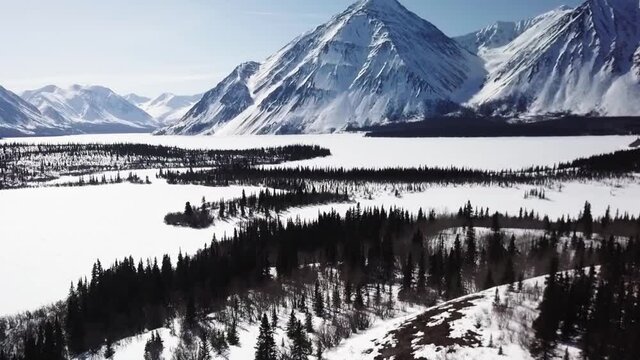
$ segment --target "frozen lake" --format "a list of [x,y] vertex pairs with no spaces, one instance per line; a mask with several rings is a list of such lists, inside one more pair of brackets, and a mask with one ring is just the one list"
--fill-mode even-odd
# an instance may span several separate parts
[[[208,200],[241,196],[242,187],[210,188],[198,186],[172,186],[154,178],[155,170],[144,170],[141,175],[147,174],[153,181],[152,185],[123,184],[76,188],[41,188],[0,191],[0,315],[32,309],[66,297],[71,282],[89,274],[94,261],[99,258],[105,267],[116,259],[131,255],[135,258],[161,257],[165,252],[174,258],[180,251],[192,253],[210,241],[214,232],[220,235],[232,232],[235,223],[219,223],[211,229],[197,230],[166,226],[162,219],[167,212],[181,210],[186,200],[198,205],[203,195]],[[322,166],[384,166],[451,165],[498,169],[536,164],[547,165],[576,158],[625,148],[635,138],[631,137],[453,139],[382,139],[364,138],[359,135],[333,135],[242,137],[156,137],[148,135],[102,135],[46,138],[6,139],[1,141],[42,142],[130,142],[172,145],[196,148],[243,148],[305,143],[329,147],[334,155],[327,158],[300,162],[307,165]],[[565,184],[562,190],[547,190],[548,200],[525,200],[523,196],[528,186],[507,188],[458,186],[428,188],[425,192],[397,197],[387,193],[379,194],[371,200],[358,199],[365,205],[403,206],[410,210],[434,208],[439,211],[454,211],[466,201],[496,211],[517,212],[521,206],[555,217],[565,214],[577,215],[586,200],[592,202],[594,214],[601,215],[607,206],[636,214],[640,213],[640,183],[634,179],[621,182]],[[288,216],[315,217],[319,210],[329,210],[333,205],[292,210]],[[337,211],[345,211],[351,205],[337,205]],[[246,187],[248,194],[258,189]]]
[[360,134],[313,135],[217,136],[155,136],[148,134],[124,134],[120,135],[86,135],[32,138],[15,138],[0,140],[1,142],[52,143],[111,143],[115,142],[156,144],[192,148],[235,149],[276,146],[295,144],[314,144],[329,148],[334,156],[326,158],[290,163],[294,165],[357,167],[385,167],[398,166],[409,167],[425,165],[432,166],[455,166],[498,170],[506,168],[518,168],[533,165],[550,165],[584,156],[605,153],[626,148],[637,138],[633,136],[611,136],[514,138],[367,138]]

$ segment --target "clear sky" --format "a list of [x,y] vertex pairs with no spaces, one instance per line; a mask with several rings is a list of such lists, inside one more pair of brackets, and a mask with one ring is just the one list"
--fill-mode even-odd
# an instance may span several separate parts
[[[296,36],[324,22],[347,7],[353,1],[347,0],[54,0],[0,0],[0,85],[17,92],[50,84],[66,86],[76,83],[105,85],[122,94],[133,92],[151,97],[163,92],[194,94],[211,88],[240,62],[251,60],[260,61],[283,46]],[[433,23],[450,36],[462,35],[498,20],[514,20],[528,18],[563,5],[575,6],[583,0],[400,0],[406,7]]]

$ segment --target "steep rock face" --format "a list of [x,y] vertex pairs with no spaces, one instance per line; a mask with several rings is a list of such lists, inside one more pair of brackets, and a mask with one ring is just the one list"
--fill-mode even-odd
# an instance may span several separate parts
[[[637,74],[637,57],[640,40],[640,11],[638,2],[634,0],[589,0],[574,10],[559,14],[540,26],[533,26],[504,47],[495,49],[495,53],[501,53],[503,58],[493,64],[487,83],[471,102],[502,113],[519,113],[540,114],[558,112],[568,112],[581,114],[596,113],[607,115],[640,115],[640,106],[637,100],[640,96],[640,87]],[[486,59],[491,59],[491,52]]]
[[249,78],[255,74],[261,65],[254,62],[248,62],[238,66],[230,75],[223,80],[213,89],[205,93],[201,98],[184,116],[180,121],[156,132],[156,134],[197,134],[207,131],[211,131],[225,124],[226,121],[233,118],[245,110],[254,103],[248,85]]
[[486,74],[480,59],[446,36],[434,26],[406,9],[395,0],[366,0],[356,3],[327,23],[299,37],[260,65],[251,62],[243,73],[246,77],[237,75],[239,69],[212,90],[177,124],[160,132],[189,134],[210,133],[225,134],[327,132],[343,129],[349,125],[367,125],[427,116],[452,103],[466,101],[476,92]]
[[37,107],[39,111],[58,125],[70,129],[74,132],[103,132],[150,131],[157,127],[157,122],[150,115],[107,88],[99,86],[86,86],[74,85],[66,89],[51,85],[39,89],[25,92],[21,95],[26,101]]

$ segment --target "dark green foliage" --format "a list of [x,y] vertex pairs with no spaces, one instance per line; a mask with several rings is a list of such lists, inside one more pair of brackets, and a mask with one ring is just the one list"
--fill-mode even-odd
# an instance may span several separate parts
[[[34,182],[54,179],[62,175],[89,174],[113,170],[119,171],[136,169],[208,167],[235,164],[246,166],[277,163],[329,156],[331,151],[317,146],[295,145],[271,148],[262,148],[238,150],[191,149],[143,144],[32,144],[9,143],[0,145],[0,189],[22,187]],[[96,185],[123,181],[119,174],[116,179],[97,178],[90,176],[88,181],[82,180],[76,183],[65,184],[71,186]],[[143,180],[138,178],[134,173],[125,180],[137,183],[148,183],[149,179]],[[104,160],[96,163],[95,158]]]
[[272,331],[270,327],[268,318],[267,318],[266,314],[263,314],[261,319],[260,330],[256,346],[255,360],[276,360],[277,358],[275,341],[274,340]]
[[163,341],[157,331],[152,333],[150,339],[146,342],[144,350],[144,360],[160,360],[164,349]]

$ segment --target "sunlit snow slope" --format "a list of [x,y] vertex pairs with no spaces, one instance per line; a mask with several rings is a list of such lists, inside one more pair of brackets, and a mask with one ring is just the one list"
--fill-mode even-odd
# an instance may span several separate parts
[[65,89],[51,85],[35,90],[27,91],[22,94],[23,99],[38,108],[41,114],[57,125],[67,129],[71,133],[106,133],[129,132],[150,132],[158,126],[156,120],[144,111],[129,102],[109,89],[101,86],[86,86],[74,85]]
[[0,136],[14,136],[37,135],[54,135],[66,133],[66,129],[60,126],[50,119],[43,116],[37,108],[25,101],[17,95],[10,91],[0,86]]
[[436,112],[449,103],[466,101],[477,91],[486,74],[481,60],[429,23],[408,10],[395,0],[364,0],[356,3],[327,23],[297,38],[263,63],[246,63],[239,67],[216,87],[204,95],[203,99],[177,124],[162,131],[166,134],[244,134],[328,132],[343,129],[349,125],[367,125],[428,115]]
[[559,9],[548,14],[506,45],[488,50],[480,48],[478,54],[485,58],[490,74],[484,87],[472,99],[471,104],[488,106],[498,113],[516,113],[539,114],[563,112],[582,114],[596,113],[609,116],[640,115],[640,24],[640,9],[638,0],[589,0],[574,10]]

